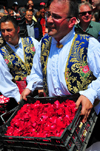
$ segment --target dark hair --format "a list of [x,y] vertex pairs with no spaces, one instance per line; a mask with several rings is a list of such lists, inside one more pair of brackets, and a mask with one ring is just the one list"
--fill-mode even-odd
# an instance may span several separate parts
[[22,7],[19,7],[18,11],[21,16],[25,15],[26,9],[23,5]]
[[98,12],[93,12],[93,14],[92,14],[95,18],[96,22],[99,22],[99,12],[97,11]]
[[0,9],[4,9],[4,6],[2,5],[0,5]]
[[78,10],[78,2],[77,4],[76,0],[69,0],[69,16],[78,18],[79,11]]
[[1,23],[5,22],[10,21],[12,22],[16,30],[18,26],[18,22],[17,21],[13,16],[7,15],[8,16],[3,16],[0,21],[0,26],[1,24]]
[[[78,8],[78,4],[76,0],[70,0],[68,1],[69,3],[69,15],[70,17],[74,17],[78,18],[78,13],[79,15]],[[51,6],[49,5],[55,0],[48,0],[47,3],[47,7]],[[64,1],[62,0],[57,0],[60,1]],[[66,1],[67,0],[65,0],[65,1]]]

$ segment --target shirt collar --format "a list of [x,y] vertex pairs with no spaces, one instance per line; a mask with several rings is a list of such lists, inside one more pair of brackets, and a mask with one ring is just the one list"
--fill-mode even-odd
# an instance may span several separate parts
[[[89,25],[86,30],[87,32],[88,28],[89,28],[93,27],[92,22],[93,21],[90,21]],[[79,23],[75,25],[75,28],[79,28],[83,30],[80,25],[80,23]]]
[[34,21],[33,19],[31,24],[27,23],[25,24],[28,25],[33,26],[34,25]]
[[[67,40],[68,42],[70,38],[71,39],[75,34],[75,30],[74,32],[75,28],[74,26],[73,28],[66,36],[62,38],[59,42],[64,45],[66,42]],[[53,37],[52,40],[52,44],[57,44],[57,42]]]
[[[11,48],[15,48],[15,46],[7,42],[6,42]],[[18,41],[19,48],[21,45],[21,38],[19,38],[19,43]]]

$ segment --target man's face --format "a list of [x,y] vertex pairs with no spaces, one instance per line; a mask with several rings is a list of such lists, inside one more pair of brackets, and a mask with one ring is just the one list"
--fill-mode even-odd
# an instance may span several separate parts
[[29,6],[34,6],[33,1],[31,0],[29,0],[28,3]]
[[27,22],[31,22],[32,21],[33,13],[32,11],[26,11],[26,13],[25,17]]
[[96,6],[100,5],[100,0],[92,0],[92,4],[95,6]]
[[18,9],[18,5],[13,5],[13,8],[16,12]]
[[10,16],[14,16],[14,13],[12,9],[9,13]]
[[90,23],[92,16],[91,12],[92,13],[91,9],[88,5],[83,5],[81,6],[80,7],[79,17],[80,21],[81,24],[86,23]]
[[41,15],[44,19],[45,17],[45,9],[43,8],[41,9],[40,10]]
[[85,2],[87,0],[81,0],[81,3]]
[[16,45],[16,41],[18,40],[18,35],[19,31],[17,28],[16,30],[12,22],[10,21],[5,21],[7,22],[2,22],[1,25],[1,32],[3,37],[5,41],[13,45]]
[[66,4],[66,7],[65,5],[60,3],[61,2],[57,2],[53,1],[50,6],[48,10],[47,18],[48,30],[48,34],[56,39],[57,41],[61,39],[68,33],[69,28],[68,24],[69,25],[68,21],[70,20],[68,18],[67,20],[69,9],[69,3]]

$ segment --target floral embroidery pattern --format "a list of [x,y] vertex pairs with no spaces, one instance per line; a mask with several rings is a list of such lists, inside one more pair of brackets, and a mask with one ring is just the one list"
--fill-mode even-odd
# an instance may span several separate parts
[[35,47],[31,47],[33,48],[29,48],[34,52],[35,52]]
[[90,70],[89,69],[88,65],[87,65],[83,67],[82,71],[85,73],[86,73]]
[[71,48],[69,53],[68,60],[66,64],[65,75],[66,84],[68,88],[69,92],[73,94],[79,92],[80,90],[84,90],[88,88],[87,87],[91,82],[91,81],[95,79],[95,78],[93,74],[90,70],[88,66],[87,59],[88,43],[89,36],[87,35],[80,35],[82,34],[78,35],[76,34],[73,40]]
[[5,59],[6,64],[10,63],[9,62],[9,60]]

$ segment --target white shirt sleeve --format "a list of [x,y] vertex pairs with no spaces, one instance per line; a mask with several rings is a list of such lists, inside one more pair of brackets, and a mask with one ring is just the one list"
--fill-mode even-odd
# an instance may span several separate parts
[[20,100],[20,95],[19,90],[17,86],[12,80],[13,78],[9,71],[9,69],[6,63],[1,54],[0,55],[0,90],[2,94],[6,97],[13,97],[18,103]]
[[41,43],[39,43],[38,48],[38,52],[37,50],[34,56],[33,63],[33,65],[31,70],[31,74],[28,76],[27,77],[27,84],[28,82],[27,88],[31,90],[32,91],[33,91],[37,88],[39,88],[43,87],[43,79],[41,67],[41,61],[40,56],[41,58],[40,54],[41,56],[41,45],[40,47]]

